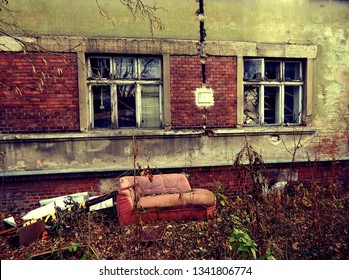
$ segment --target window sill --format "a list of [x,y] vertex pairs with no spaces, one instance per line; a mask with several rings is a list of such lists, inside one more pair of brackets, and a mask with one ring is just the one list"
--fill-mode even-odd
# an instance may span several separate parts
[[254,127],[232,128],[227,128],[207,129],[206,131],[203,129],[179,129],[175,130],[155,129],[120,129],[112,130],[106,129],[94,130],[86,132],[60,133],[28,134],[12,134],[0,135],[0,142],[51,142],[68,141],[70,140],[77,141],[97,139],[101,140],[106,139],[131,139],[134,137],[138,139],[147,138],[145,139],[156,138],[199,137],[205,135],[214,137],[235,136],[256,136],[280,134],[281,135],[309,135],[315,133],[316,129],[312,127],[299,126],[287,127],[271,127]]
[[243,135],[250,136],[275,135],[273,134],[288,135],[307,135],[314,134],[317,130],[313,127],[299,126],[288,126],[290,127],[282,126],[257,126],[253,127],[246,127],[227,129],[213,129],[212,131],[214,136],[239,136]]
[[35,142],[42,141],[49,142],[70,141],[68,140],[79,141],[96,139],[100,140],[107,139],[131,139],[134,137],[138,139],[145,138],[163,138],[170,137],[168,138],[179,137],[195,137],[199,136],[203,134],[203,129],[186,129],[176,130],[154,129],[98,129],[85,132],[52,133],[14,134],[6,134],[0,135],[0,142],[19,142],[23,141],[28,142]]

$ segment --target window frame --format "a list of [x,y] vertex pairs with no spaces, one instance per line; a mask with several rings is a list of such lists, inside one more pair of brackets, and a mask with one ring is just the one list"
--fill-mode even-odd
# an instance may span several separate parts
[[[242,126],[251,126],[255,127],[262,126],[280,126],[284,125],[289,126],[296,126],[303,125],[305,114],[306,116],[305,108],[306,88],[307,84],[306,67],[306,63],[303,59],[289,58],[252,57],[244,57],[240,60],[242,63],[242,85],[241,90],[243,91],[241,104],[242,108],[241,122]],[[246,123],[245,104],[245,94],[247,86],[258,88],[258,121],[255,123]],[[285,93],[286,95],[285,87],[298,87],[298,107],[297,120],[293,122],[285,122]],[[277,106],[275,106],[275,123],[267,123],[265,119],[265,89],[269,87],[279,87],[279,98]],[[261,75],[257,78],[246,78],[245,68],[246,62],[250,61],[261,61],[261,65],[260,69]],[[290,80],[286,80],[286,63],[299,63],[299,79]],[[276,63],[278,62],[280,66],[279,72],[280,78],[271,79],[267,79],[266,74],[266,63]]]
[[[164,98],[163,94],[164,78],[163,59],[161,56],[145,55],[125,55],[117,54],[113,55],[93,54],[86,57],[88,67],[86,72],[87,76],[87,82],[89,106],[89,117],[88,121],[89,125],[89,129],[125,129],[129,128],[146,129],[156,129],[163,128],[164,124],[164,104],[163,102]],[[118,115],[117,87],[121,85],[136,85],[135,108],[135,114],[136,126],[129,127],[129,126],[119,127]],[[96,86],[110,86],[111,112],[111,127],[95,127],[94,122],[94,110],[93,87]],[[158,86],[159,90],[158,92],[159,104],[159,126],[153,127],[142,127],[142,86],[152,86]],[[116,59],[120,57],[134,58],[135,60],[136,77],[123,79],[116,77],[117,70]],[[140,70],[141,66],[140,62],[142,58],[148,58],[146,57],[159,59],[159,64],[160,78],[146,79],[141,79],[141,75]],[[97,77],[93,77],[91,65],[91,59],[95,58],[109,59],[110,65],[110,70],[111,74],[109,78]]]

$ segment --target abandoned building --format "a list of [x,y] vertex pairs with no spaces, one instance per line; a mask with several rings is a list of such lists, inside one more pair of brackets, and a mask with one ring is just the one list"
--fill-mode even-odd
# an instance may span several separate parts
[[192,187],[215,190],[217,181],[221,183],[229,196],[251,186],[251,180],[239,171],[234,162],[239,152],[248,145],[261,156],[272,181],[325,182],[331,179],[333,184],[344,184],[348,178],[349,141],[349,1],[323,0],[292,0],[274,1],[264,0],[210,1],[184,0],[170,1],[146,1],[149,14],[132,11],[118,0],[110,1],[48,1],[38,0],[34,2],[14,1],[1,2],[0,21],[0,141],[1,210],[6,211],[21,211],[36,207],[39,199],[85,191],[93,195],[105,193],[114,188],[118,177],[132,174],[135,169],[149,166],[154,173],[185,173]]

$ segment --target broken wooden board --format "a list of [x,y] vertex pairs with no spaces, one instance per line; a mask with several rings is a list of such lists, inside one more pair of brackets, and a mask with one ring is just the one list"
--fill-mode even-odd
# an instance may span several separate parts
[[87,201],[89,198],[88,192],[83,192],[79,193],[72,194],[56,197],[51,198],[47,199],[39,200],[40,206],[44,206],[55,201],[59,200],[63,200],[67,198],[67,197],[71,197],[75,202],[77,202],[81,203]]
[[6,228],[17,227],[17,225],[13,217],[12,216],[4,219],[3,218],[3,222]]
[[[109,199],[103,201],[92,205],[90,206],[89,207],[89,211],[93,211],[109,208],[114,206],[114,200],[113,198],[109,198]],[[91,199],[98,198],[96,197],[92,197]]]

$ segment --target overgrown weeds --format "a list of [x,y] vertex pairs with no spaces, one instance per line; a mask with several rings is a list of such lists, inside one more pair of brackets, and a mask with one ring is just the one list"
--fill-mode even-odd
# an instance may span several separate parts
[[11,236],[1,236],[1,259],[141,259],[292,259],[349,259],[348,247],[349,243],[348,225],[349,221],[349,192],[343,188],[334,191],[324,186],[316,185],[307,187],[301,184],[289,185],[289,191],[285,194],[261,195],[256,203],[253,197],[247,194],[239,197],[231,198],[225,197],[223,186],[216,182],[218,209],[217,214],[213,219],[206,221],[157,221],[152,223],[122,226],[118,226],[114,211],[109,209],[90,213],[71,220],[75,224],[68,233],[63,231],[58,235],[51,235],[45,239],[41,239],[27,247],[11,245]]
[[[249,176],[252,187],[233,197],[228,197],[226,187],[218,181],[214,181],[217,204],[217,214],[207,221],[157,221],[124,226],[118,225],[114,208],[82,213],[78,207],[70,213],[58,213],[59,219],[50,235],[35,242],[26,247],[15,245],[14,236],[0,236],[0,259],[121,259],[125,260],[142,259],[168,260],[185,259],[214,259],[218,260],[231,259],[261,259],[265,260],[282,259],[349,259],[349,192],[348,185],[338,184],[329,177],[328,184],[314,180],[310,185],[299,182],[288,182],[283,190],[270,188],[270,181],[262,158],[247,142],[244,148],[237,156],[235,166],[242,177]],[[6,213],[0,213],[1,220],[6,217]],[[14,217],[20,221],[21,213]]]

